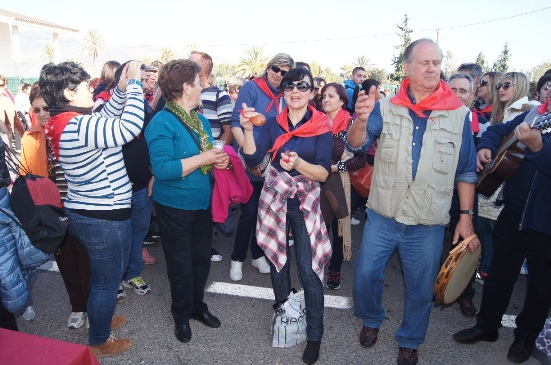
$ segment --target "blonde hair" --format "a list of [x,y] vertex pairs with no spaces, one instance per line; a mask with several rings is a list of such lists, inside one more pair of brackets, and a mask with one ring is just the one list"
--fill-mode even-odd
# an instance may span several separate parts
[[494,93],[491,123],[493,125],[503,122],[504,112],[510,105],[522,98],[528,95],[529,87],[529,83],[526,77],[523,73],[517,72],[508,72],[500,79],[499,83],[503,83],[507,79],[511,79],[513,84],[514,90],[513,94],[510,100],[506,102],[501,102],[497,91]]

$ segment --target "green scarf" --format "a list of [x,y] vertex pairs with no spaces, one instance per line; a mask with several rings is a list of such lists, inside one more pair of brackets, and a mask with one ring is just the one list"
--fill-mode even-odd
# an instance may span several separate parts
[[[174,101],[168,101],[166,104],[167,109],[168,109],[179,119],[181,123],[185,124],[190,127],[191,130],[198,134],[200,142],[200,152],[212,149],[213,147],[212,143],[209,140],[209,136],[203,129],[202,123],[197,114],[193,109],[189,115],[186,111]],[[212,169],[212,165],[204,165],[200,167],[202,173],[205,174],[209,173]],[[190,137],[194,138],[193,136]]]

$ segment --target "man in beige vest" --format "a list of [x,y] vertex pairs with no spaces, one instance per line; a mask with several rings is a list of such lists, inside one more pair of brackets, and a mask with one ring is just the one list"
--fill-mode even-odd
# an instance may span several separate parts
[[[372,184],[367,206],[367,217],[361,247],[355,263],[354,294],[355,315],[363,320],[359,343],[369,348],[374,345],[386,314],[381,302],[386,264],[395,250],[399,253],[404,273],[405,295],[403,320],[395,336],[399,347],[397,364],[417,364],[418,357],[417,348],[424,340],[429,320],[433,295],[433,287],[440,265],[445,228],[449,221],[449,213],[454,184],[459,194],[461,215],[454,234],[453,243],[474,234],[472,214],[476,177],[476,154],[470,126],[469,111],[453,93],[445,82],[440,80],[442,52],[436,43],[429,39],[419,39],[409,45],[404,54],[404,67],[406,75],[396,96],[375,101],[376,90],[361,91],[355,107],[357,117],[348,132],[347,146],[350,151],[366,151],[373,142],[378,141]],[[474,238],[469,244],[472,253],[478,248],[479,240]]]

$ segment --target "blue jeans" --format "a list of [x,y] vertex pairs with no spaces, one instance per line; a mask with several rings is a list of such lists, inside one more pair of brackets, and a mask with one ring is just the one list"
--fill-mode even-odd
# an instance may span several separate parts
[[482,250],[479,268],[479,271],[486,273],[488,273],[492,259],[493,253],[494,239],[493,234],[495,223],[497,221],[487,218],[482,217],[478,216],[478,236],[481,243]]
[[404,273],[404,311],[402,323],[395,336],[399,346],[416,349],[424,340],[428,326],[433,296],[433,286],[440,268],[440,261],[442,252],[445,226],[406,225],[397,222],[393,219],[381,216],[369,208],[367,214],[367,219],[364,229],[361,247],[356,260],[353,291],[355,315],[363,321],[363,325],[373,328],[379,328],[385,317],[385,311],[381,304],[382,295],[384,284],[384,269],[393,252],[397,250],[399,254]]
[[91,273],[87,306],[88,318],[90,324],[89,333],[89,345],[100,345],[107,341],[111,331],[111,321],[115,311],[116,295],[123,273],[128,264],[131,242],[131,220],[118,221],[104,220],[82,216],[66,208],[65,212],[69,220],[69,232],[75,239],[83,245],[89,257]]
[[[294,238],[294,244],[297,261],[298,274],[300,282],[304,290],[305,298],[307,330],[306,331],[308,340],[313,341],[321,341],[324,330],[323,324],[324,302],[324,298],[323,285],[317,274],[312,270],[312,251],[310,241],[306,227],[303,212],[297,211],[287,211],[287,224],[291,226]],[[287,260],[285,265],[278,274],[271,260],[267,260],[271,268],[271,279],[276,301],[283,302],[287,299],[291,291],[290,258],[291,260],[290,250],[287,243]]]
[[234,249],[231,255],[232,260],[243,262],[246,258],[248,248],[250,247],[252,259],[258,259],[264,255],[256,240],[256,227],[258,212],[258,206],[260,197],[264,182],[262,181],[251,181],[253,188],[253,192],[248,202],[241,205],[241,211],[239,221],[236,232],[234,244]]
[[132,238],[132,243],[129,262],[125,273],[122,278],[125,280],[129,280],[139,276],[143,268],[142,252],[143,244],[143,240],[149,231],[152,209],[152,200],[150,196],[147,195],[149,189],[145,188],[132,194],[131,216]]

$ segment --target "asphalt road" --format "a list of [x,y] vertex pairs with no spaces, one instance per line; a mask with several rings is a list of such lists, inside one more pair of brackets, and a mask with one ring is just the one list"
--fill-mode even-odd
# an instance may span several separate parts
[[[224,256],[222,261],[212,263],[205,299],[211,312],[220,318],[223,326],[213,329],[191,320],[192,340],[186,344],[179,343],[174,336],[174,326],[170,311],[170,294],[163,251],[160,243],[149,247],[150,253],[158,259],[157,264],[144,267],[142,276],[151,286],[152,292],[142,297],[127,289],[127,300],[117,305],[116,314],[127,314],[129,323],[114,332],[118,338],[133,338],[134,346],[124,354],[101,359],[102,365],[127,364],[302,364],[301,358],[305,343],[288,349],[272,348],[270,331],[273,299],[269,274],[260,274],[250,263],[250,253],[243,267],[243,280],[237,283],[229,280],[230,256],[233,246],[233,238],[219,237],[214,247]],[[368,349],[360,345],[358,339],[361,321],[353,315],[352,299],[353,262],[360,245],[365,217],[356,215],[361,221],[360,225],[352,227],[353,241],[353,260],[343,264],[341,289],[337,290],[324,289],[327,297],[324,317],[325,331],[318,364],[396,364],[397,346],[394,335],[402,320],[403,288],[400,268],[396,254],[392,257],[385,271],[385,287],[383,301],[387,314],[376,345]],[[458,304],[443,309],[433,306],[427,338],[419,350],[419,364],[485,364],[507,364],[506,353],[513,340],[513,328],[503,327],[497,342],[460,345],[453,340],[452,333],[475,324],[475,319],[462,316]],[[68,298],[60,275],[57,271],[39,270],[33,278],[31,290],[36,317],[31,322],[18,317],[19,331],[86,345],[87,333],[84,327],[74,330],[67,329],[66,324],[70,311]],[[507,312],[511,316],[517,315],[522,306],[526,283],[525,276],[520,276]],[[533,355],[526,364],[547,364],[545,356],[534,348]],[[474,302],[479,307],[482,285],[474,284],[477,291]],[[295,273],[292,284],[299,287],[294,260],[291,265]],[[449,243],[444,242],[444,251],[448,253]],[[328,302],[333,303],[331,308],[326,306]],[[0,358],[0,364],[6,363]]]

